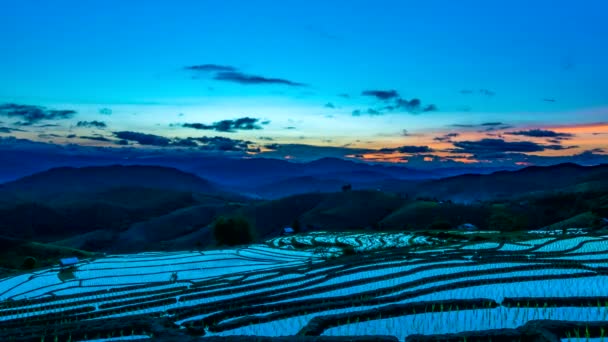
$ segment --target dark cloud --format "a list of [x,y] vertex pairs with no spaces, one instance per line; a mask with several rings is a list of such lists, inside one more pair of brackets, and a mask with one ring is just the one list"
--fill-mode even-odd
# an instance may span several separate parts
[[287,126],[289,127],[285,127],[285,129],[290,130],[294,130],[297,128],[293,126]]
[[118,139],[136,142],[141,145],[156,146],[162,147],[169,146],[171,142],[171,139],[164,137],[156,135],[137,132],[129,131],[118,131],[113,133]]
[[237,71],[237,68],[231,66],[212,64],[204,64],[200,65],[196,65],[188,66],[184,67],[185,70],[195,71],[208,72],[233,72]]
[[449,125],[453,127],[466,128],[472,128],[476,126],[472,124],[451,124],[453,125]]
[[217,136],[213,137],[205,137],[171,138],[156,135],[137,132],[125,131],[113,133],[120,141],[115,142],[120,145],[126,145],[130,142],[136,142],[142,145],[161,147],[176,147],[197,148],[204,151],[225,152],[259,152],[259,147],[253,145],[251,141],[240,140]]
[[246,74],[241,72],[235,71],[229,71],[225,72],[220,72],[216,74],[213,78],[216,80],[225,81],[248,85],[259,84],[277,84],[291,86],[296,87],[300,87],[307,86],[306,84],[279,78],[271,78],[255,75]]
[[265,136],[262,136],[258,137],[258,139],[266,141],[271,141],[275,140],[271,137]]
[[78,136],[75,134],[70,134],[66,136],[66,138],[71,139],[75,138]]
[[433,140],[441,142],[452,142],[452,140],[451,139],[460,135],[461,134],[457,133],[453,132],[455,133],[448,133],[442,136],[435,137]]
[[429,146],[400,146],[402,147],[392,148],[383,148],[379,150],[379,152],[384,153],[393,153],[397,152],[402,153],[409,153],[413,154],[424,153],[428,153],[433,152],[433,148],[432,150]]
[[106,123],[101,121],[94,120],[92,121],[79,121],[76,126],[79,127],[83,127],[96,128],[103,129],[107,127],[107,125]]
[[73,110],[62,110],[48,109],[41,106],[25,105],[10,103],[0,104],[0,115],[10,117],[18,118],[22,121],[17,122],[18,125],[28,126],[45,120],[54,120],[67,119],[73,117],[77,112]]
[[357,109],[358,110],[353,110],[352,112],[352,116],[360,116],[361,114],[361,110]]
[[544,145],[529,141],[524,141],[508,142],[502,139],[485,138],[477,141],[461,141],[452,143],[456,149],[449,149],[448,152],[457,153],[466,153],[476,155],[484,155],[492,153],[513,152],[519,152],[523,153],[528,152],[538,152],[546,150],[564,150],[578,147],[576,146],[548,145]]
[[327,108],[333,108],[331,109],[335,108],[335,105],[333,103],[329,102],[325,104],[324,107]]
[[395,90],[366,90],[361,93],[361,95],[366,96],[376,97],[377,99],[385,101],[388,100],[398,98],[399,96],[398,92]]
[[486,123],[482,123],[481,126],[499,126],[504,124],[501,122],[484,122]]
[[185,123],[181,126],[188,128],[191,128],[201,130],[213,130],[221,132],[235,132],[239,130],[255,130],[262,129],[262,127],[258,125],[259,119],[247,117],[245,117],[232,120],[222,120],[214,123],[210,125],[199,123]]
[[409,101],[401,98],[400,98],[396,100],[396,105],[398,108],[402,108],[408,111],[408,112],[412,112],[419,111],[421,103],[421,101],[420,100],[415,98]]
[[464,90],[460,90],[459,93],[466,95],[472,94],[475,91],[468,89],[462,89]]
[[336,95],[343,98],[348,98],[352,97],[348,94],[346,93],[343,93]]
[[106,115],[111,115],[113,113],[111,109],[109,108],[102,108],[98,110],[99,114]]
[[421,107],[421,102],[419,99],[415,98],[411,100],[407,100],[402,98],[398,98],[395,103],[395,109],[403,109],[410,113],[415,114],[422,112],[426,112],[435,111],[439,109],[433,104],[430,104],[424,107]]
[[79,136],[80,139],[94,140],[96,141],[107,142],[111,142],[113,141],[103,136],[99,136],[95,135],[96,136]]
[[522,131],[506,132],[503,134],[514,135],[524,136],[531,137],[537,137],[558,138],[562,139],[566,138],[570,138],[575,135],[568,133],[561,133],[549,130],[532,129],[530,130]]
[[379,115],[383,114],[381,112],[377,110],[372,108],[368,108],[367,113],[368,114],[373,116],[375,115]]
[[557,101],[553,98],[546,98],[542,99],[544,102],[555,102]]

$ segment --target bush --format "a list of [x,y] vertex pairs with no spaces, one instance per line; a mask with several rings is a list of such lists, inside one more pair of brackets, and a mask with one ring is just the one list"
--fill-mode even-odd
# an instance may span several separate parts
[[434,222],[429,225],[428,229],[433,230],[440,230],[444,231],[446,230],[450,230],[452,226],[449,221],[438,219],[440,220],[435,220]]
[[231,245],[229,246],[247,244],[254,241],[254,230],[248,220],[240,216],[227,218],[221,216],[216,219],[213,225],[213,231],[214,237],[218,244],[223,245]]
[[22,267],[24,269],[32,269],[36,267],[37,263],[37,262],[36,258],[29,256],[27,256],[24,260]]

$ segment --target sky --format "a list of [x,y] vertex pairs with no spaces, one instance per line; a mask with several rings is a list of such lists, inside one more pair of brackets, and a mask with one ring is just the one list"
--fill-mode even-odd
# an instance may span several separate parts
[[471,0],[385,1],[285,1],[225,0],[219,1],[3,0],[0,16],[0,76],[0,138],[7,142],[31,141],[63,146],[154,149],[166,151],[190,150],[241,157],[267,157],[304,161],[324,157],[339,157],[372,162],[400,163],[426,167],[449,165],[529,165],[539,156],[559,160],[608,154],[608,27],[608,3],[601,0],[503,1]]

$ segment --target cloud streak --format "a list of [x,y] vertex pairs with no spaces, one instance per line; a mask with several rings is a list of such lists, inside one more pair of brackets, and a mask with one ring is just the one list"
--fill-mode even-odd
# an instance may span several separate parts
[[231,82],[246,85],[262,85],[266,84],[270,85],[274,84],[291,86],[292,87],[303,87],[307,86],[306,84],[285,79],[279,78],[273,78],[256,75],[248,74],[236,71],[230,71],[226,72],[220,72],[216,74],[213,78],[215,80]]
[[503,134],[514,135],[525,136],[530,137],[549,138],[568,139],[574,137],[574,134],[557,132],[549,130],[535,129],[530,130],[516,131],[510,132],[506,132]]

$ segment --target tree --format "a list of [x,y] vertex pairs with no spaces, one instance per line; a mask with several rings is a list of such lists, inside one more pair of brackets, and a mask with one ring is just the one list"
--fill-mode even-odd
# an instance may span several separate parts
[[218,244],[222,245],[241,245],[250,243],[254,241],[254,231],[252,226],[248,220],[240,216],[225,218],[227,217],[220,216],[215,221],[213,225],[213,231],[214,237]]
[[27,256],[24,260],[22,267],[24,269],[32,269],[36,267],[37,263],[37,259],[31,256]]
[[298,218],[295,218],[292,224],[293,231],[297,233],[301,231],[301,226],[300,222]]

